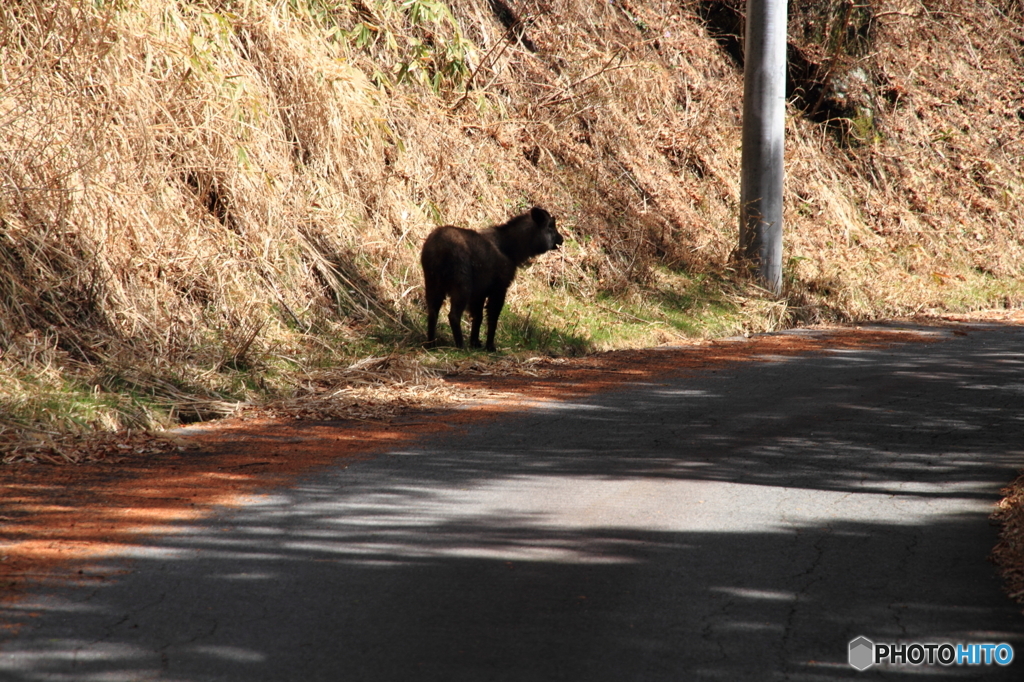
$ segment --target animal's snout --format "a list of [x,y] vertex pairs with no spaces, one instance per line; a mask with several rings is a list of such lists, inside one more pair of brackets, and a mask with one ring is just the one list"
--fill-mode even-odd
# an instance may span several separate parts
[[554,250],[564,243],[564,240],[561,234],[554,229],[550,229],[545,236],[545,240],[547,244],[547,250]]

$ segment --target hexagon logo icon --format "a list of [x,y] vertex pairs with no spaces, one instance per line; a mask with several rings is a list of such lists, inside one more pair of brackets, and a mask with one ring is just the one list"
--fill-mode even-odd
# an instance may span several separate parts
[[874,643],[865,637],[861,636],[849,642],[849,661],[850,665],[859,671],[867,670],[873,663]]

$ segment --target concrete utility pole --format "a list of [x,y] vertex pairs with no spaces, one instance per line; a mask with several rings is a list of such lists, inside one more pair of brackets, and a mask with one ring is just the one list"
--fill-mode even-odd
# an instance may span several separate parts
[[783,201],[787,10],[787,0],[748,0],[745,37],[740,233],[740,252],[742,256],[758,263],[758,274],[763,286],[774,294],[782,293],[782,215]]

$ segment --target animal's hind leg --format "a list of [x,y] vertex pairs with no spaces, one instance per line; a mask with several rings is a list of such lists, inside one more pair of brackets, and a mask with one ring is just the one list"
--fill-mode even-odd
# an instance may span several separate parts
[[461,326],[461,321],[462,315],[466,307],[466,296],[460,292],[458,293],[453,293],[450,300],[450,311],[448,317],[449,322],[452,332],[455,345],[459,348],[463,348],[464,344]]
[[483,318],[484,298],[470,302],[469,310],[471,319],[470,347],[475,348],[481,348],[480,335],[480,330]]
[[428,346],[433,346],[436,342],[436,330],[439,313],[445,297],[445,293],[443,289],[435,284],[426,281],[425,286],[425,290],[427,310],[427,342]]

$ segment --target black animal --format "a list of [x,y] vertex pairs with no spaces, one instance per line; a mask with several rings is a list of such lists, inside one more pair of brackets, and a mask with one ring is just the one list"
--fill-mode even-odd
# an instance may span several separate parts
[[517,268],[531,258],[557,248],[564,240],[557,230],[554,217],[542,208],[534,207],[527,213],[514,217],[506,223],[478,231],[450,226],[437,227],[425,240],[421,254],[428,316],[427,343],[432,346],[436,341],[436,328],[440,308],[446,297],[450,297],[449,321],[456,347],[463,348],[461,321],[463,312],[468,305],[471,320],[470,346],[480,348],[480,329],[485,301],[487,306],[488,318],[486,349],[493,352],[497,320],[504,304],[507,290],[515,276]]

